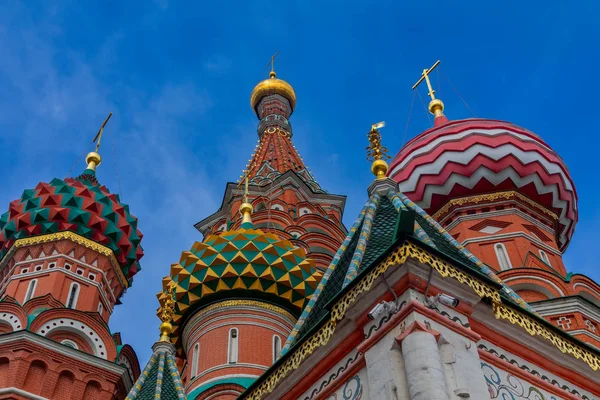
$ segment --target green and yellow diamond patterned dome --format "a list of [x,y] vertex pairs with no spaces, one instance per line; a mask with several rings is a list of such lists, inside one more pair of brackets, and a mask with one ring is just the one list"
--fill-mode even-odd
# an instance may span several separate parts
[[[174,328],[172,338],[174,342],[178,341],[179,332],[185,316],[191,311],[211,302],[223,299],[240,298],[256,298],[277,304],[298,316],[314,292],[323,274],[317,269],[313,260],[307,257],[304,249],[296,247],[288,240],[281,240],[274,234],[255,229],[250,222],[245,222],[239,230],[226,231],[218,235],[210,235],[202,242],[195,242],[190,251],[183,251],[179,262],[171,266],[170,276],[163,279],[163,285],[166,292],[173,293],[176,301],[173,323]],[[159,302],[166,294],[162,292],[158,294]]]

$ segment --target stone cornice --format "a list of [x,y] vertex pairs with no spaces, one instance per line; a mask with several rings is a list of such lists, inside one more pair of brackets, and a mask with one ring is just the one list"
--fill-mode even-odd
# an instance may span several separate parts
[[115,363],[63,345],[52,340],[25,330],[0,335],[0,346],[17,342],[26,342],[43,347],[51,351],[76,360],[97,368],[100,368],[121,377],[124,386],[127,392],[132,387],[133,383],[126,368]]

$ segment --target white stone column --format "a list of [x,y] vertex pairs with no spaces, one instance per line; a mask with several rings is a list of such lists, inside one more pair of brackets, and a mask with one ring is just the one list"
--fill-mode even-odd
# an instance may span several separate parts
[[401,346],[406,372],[409,392],[412,400],[449,400],[445,376],[435,333],[424,327],[419,322],[415,322],[398,340],[401,341]]

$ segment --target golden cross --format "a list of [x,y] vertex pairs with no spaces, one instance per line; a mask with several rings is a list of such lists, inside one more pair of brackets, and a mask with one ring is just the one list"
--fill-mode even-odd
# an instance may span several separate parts
[[440,61],[439,59],[431,68],[423,70],[421,78],[414,84],[412,88],[413,90],[418,87],[419,84],[424,80],[425,80],[428,87],[429,91],[428,95],[430,96],[431,100],[435,100],[435,90],[433,90],[429,77],[429,74],[439,65]]
[[95,152],[97,153],[100,146],[100,144],[102,137],[103,131],[105,127],[112,115],[111,111],[106,119],[105,119],[98,132],[95,136],[92,142],[92,143],[96,143]]
[[276,57],[278,56],[279,52],[278,50],[271,58],[269,62],[266,66],[267,67],[271,66],[271,72],[275,72],[274,69],[274,62]]

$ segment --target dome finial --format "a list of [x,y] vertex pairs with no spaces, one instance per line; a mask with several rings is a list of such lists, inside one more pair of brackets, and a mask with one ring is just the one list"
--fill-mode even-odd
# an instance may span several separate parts
[[251,216],[253,209],[252,205],[248,201],[248,178],[246,175],[245,180],[245,185],[243,198],[243,202],[240,207],[240,212],[242,215],[242,222],[241,227],[245,229],[252,228],[252,223]]
[[279,51],[277,51],[271,58],[269,62],[266,66],[267,67],[271,66],[271,70],[269,76],[272,79],[276,78],[276,73],[274,69],[274,62],[279,53]]
[[88,164],[87,169],[90,170],[95,171],[97,166],[101,164],[102,159],[98,152],[100,145],[104,129],[106,125],[112,116],[112,112],[110,112],[108,116],[104,121],[101,126],[98,132],[93,139],[92,143],[96,143],[95,150],[87,154],[86,159],[86,163]]
[[436,119],[439,117],[444,117],[443,111],[444,109],[444,104],[440,99],[436,99],[435,95],[435,91],[432,87],[429,77],[429,75],[440,63],[439,59],[431,68],[423,70],[421,78],[413,85],[412,90],[416,89],[421,82],[425,80],[429,91],[428,94],[430,96],[431,100],[428,106],[429,111],[433,114]]
[[162,322],[159,328],[161,333],[160,342],[171,342],[169,337],[173,330],[171,322],[173,318],[175,305],[174,294],[174,289],[176,285],[171,279],[167,285],[167,287],[159,297],[161,305],[158,311],[158,313]]
[[379,130],[385,126],[385,122],[383,121],[372,125],[370,132],[368,134],[368,138],[370,145],[366,148],[367,152],[367,160],[372,161],[371,169],[377,180],[378,179],[384,179],[388,170],[388,165],[385,159],[389,159],[390,157],[387,153],[388,149],[381,144],[381,135]]

